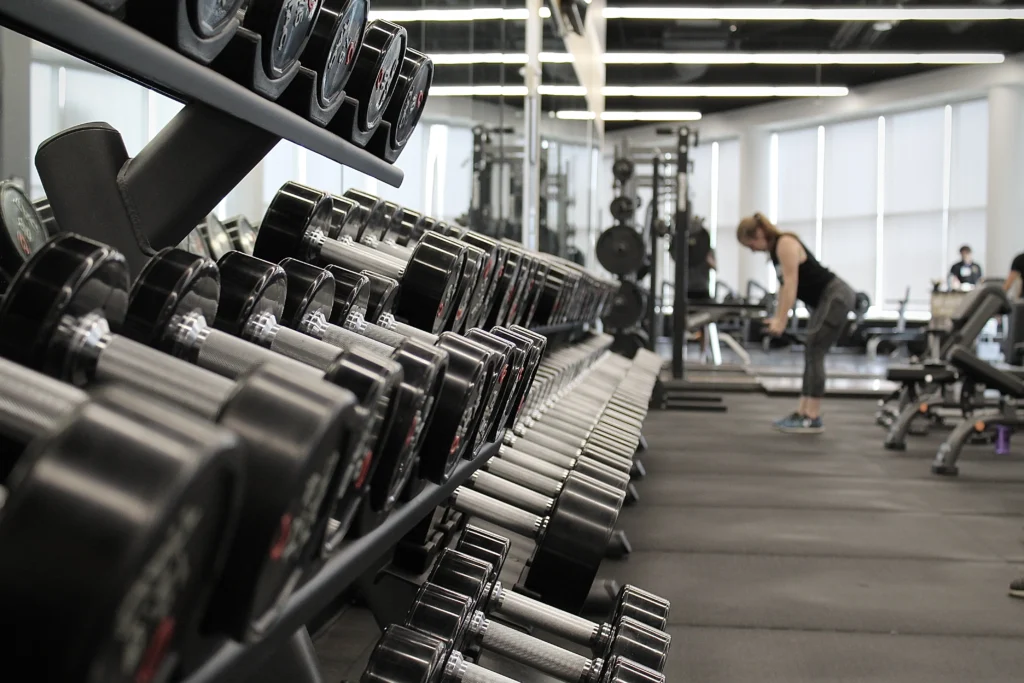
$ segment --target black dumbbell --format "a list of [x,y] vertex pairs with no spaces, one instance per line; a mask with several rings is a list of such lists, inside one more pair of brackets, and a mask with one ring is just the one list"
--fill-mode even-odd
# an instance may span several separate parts
[[344,94],[345,88],[353,71],[366,26],[369,6],[368,0],[324,0],[311,36],[301,56],[302,65],[317,73],[316,97],[321,108],[330,109]]
[[379,126],[396,90],[408,40],[406,29],[390,22],[378,19],[368,23],[363,34],[360,48],[355,56],[346,90],[347,97],[351,99],[353,107],[345,104],[329,125],[329,129],[361,146],[365,146]]
[[404,262],[360,245],[329,238],[333,201],[330,195],[289,181],[282,187],[270,204],[262,222],[253,255],[275,263],[288,256],[322,266],[335,265],[357,271],[372,270],[402,283],[395,309],[396,316],[415,327],[436,333],[442,330],[450,314],[465,253],[453,254],[449,244],[421,244],[412,260]]
[[[235,379],[260,366],[279,368],[304,386],[317,387],[322,384],[336,384],[352,391],[358,404],[357,417],[361,424],[340,448],[346,455],[346,464],[336,491],[338,499],[332,514],[337,523],[324,543],[325,552],[332,552],[348,530],[365,496],[376,453],[387,439],[394,424],[394,401],[402,378],[402,368],[392,361],[357,349],[342,350],[332,347],[333,359],[326,369],[321,369],[250,342],[212,326],[214,322],[229,315],[218,306],[224,294],[220,287],[220,271],[212,261],[175,249],[165,249],[152,258],[140,274],[133,288],[123,328],[124,335],[230,379]],[[227,296],[236,312],[242,308],[227,290]],[[283,290],[285,285],[279,278],[274,285]]]
[[[388,236],[393,227],[401,224],[405,209],[394,203],[384,201],[369,193],[359,190],[350,189],[340,197],[334,197],[335,209],[332,222],[332,232],[348,236],[354,241],[405,261],[412,257],[414,247],[400,245]],[[462,247],[466,254],[454,300],[455,308],[444,328],[450,331],[461,332],[470,318],[477,320],[482,297],[486,290],[486,283],[494,266],[495,252],[489,253],[471,244],[463,242]],[[442,237],[451,244],[459,241],[449,237]],[[431,240],[438,240],[438,235],[433,235]]]
[[397,75],[395,89],[382,119],[389,124],[387,135],[379,131],[367,146],[368,150],[391,164],[398,159],[419,121],[426,103],[433,76],[433,61],[426,55],[409,47],[405,53]]
[[231,235],[224,224],[215,216],[211,214],[195,228],[206,244],[208,253],[213,260],[218,260],[236,248]]
[[262,36],[262,52],[261,59],[266,76],[272,80],[284,77],[298,61],[312,35],[323,0],[250,0],[245,8],[243,22],[244,27]]
[[177,246],[181,249],[190,253],[208,258],[212,258],[210,252],[209,247],[206,242],[200,231],[197,227],[190,232]]
[[[401,246],[386,237],[390,227],[401,222],[405,210],[395,203],[381,200],[373,195],[359,190],[350,189],[340,196],[333,196],[334,205],[330,236],[339,239],[347,239],[405,262],[411,261],[415,252],[415,247]],[[455,255],[464,253],[451,313],[441,329],[459,332],[463,330],[475,295],[480,290],[478,286],[482,281],[483,273],[491,267],[488,254],[471,245],[440,234],[432,234],[427,243],[437,248],[450,250]]]
[[[654,670],[663,670],[672,638],[663,630],[667,627],[670,603],[665,599],[628,584],[620,587],[609,622],[598,623],[547,605],[515,591],[505,589],[498,579],[511,547],[510,540],[469,524],[461,534],[453,550],[444,550],[438,557],[428,576],[428,581],[458,593],[472,597],[481,611],[543,630],[589,648],[596,656],[606,658],[618,653]],[[620,627],[625,618],[645,626],[638,635],[634,626]]]
[[562,609],[578,613],[583,607],[611,537],[625,496],[592,479],[571,473],[564,481],[558,496],[546,504],[551,513],[540,516],[467,487],[458,487],[449,500],[449,505],[456,510],[479,518],[534,540],[536,544],[525,586],[544,601]]
[[[474,359],[485,366],[481,396],[484,400],[480,407],[480,412],[463,414],[458,419],[460,424],[465,424],[465,430],[460,432],[459,443],[463,444],[458,450],[474,454],[485,438],[495,431],[495,409],[499,406],[497,399],[501,397],[508,383],[522,380],[518,375],[508,375],[508,365],[516,361],[515,347],[493,335],[476,329],[472,334],[472,338],[448,332],[436,335],[396,322],[388,315],[381,316],[376,326],[363,319],[366,303],[366,282],[363,276],[336,266],[330,266],[326,269],[335,277],[336,297],[330,320],[339,327],[389,345],[398,345],[407,337],[429,344],[441,346],[450,351],[457,350],[466,356],[464,373],[475,372],[470,361]],[[463,410],[459,397],[463,396],[463,389],[459,388],[457,394],[443,402],[454,401],[450,405],[452,411]],[[447,438],[434,441],[435,446],[445,453]],[[451,450],[449,466],[458,460],[458,452]],[[332,334],[342,334],[343,330],[334,330]],[[436,472],[426,478],[433,480]]]
[[[324,370],[331,367],[341,348],[351,348],[351,344],[327,343],[282,324],[290,292],[296,312],[304,316],[309,308],[318,311],[334,302],[334,279],[328,274],[311,274],[301,269],[303,262],[293,261],[292,279],[282,267],[235,251],[218,262],[222,289],[216,324],[218,328],[260,346]],[[447,355],[404,338],[400,345],[370,348],[370,353],[395,362],[402,370],[402,376],[389,410],[390,434],[380,441],[371,473],[379,466],[392,467],[414,455],[415,437],[418,431],[432,419],[432,393],[447,364]]]
[[0,295],[4,291],[19,269],[49,238],[42,219],[33,204],[19,187],[11,181],[2,181],[0,185]]
[[288,295],[279,320],[281,324],[340,348],[361,347],[372,353],[391,358],[403,366],[403,388],[395,398],[398,412],[418,415],[408,430],[393,429],[377,456],[371,477],[367,506],[360,520],[363,532],[373,526],[391,511],[416,468],[415,463],[423,442],[423,436],[430,431],[449,365],[449,354],[442,349],[407,340],[393,347],[371,340],[328,323],[336,294],[335,280],[328,271],[293,259],[284,259],[280,265],[287,278]]
[[[268,366],[241,373],[238,382],[232,382],[109,331],[125,317],[128,299],[128,270],[123,256],[110,248],[72,234],[62,234],[50,240],[23,267],[9,289],[0,312],[0,355],[77,385],[110,381],[130,386],[215,421],[237,433],[248,449],[242,519],[246,532],[235,537],[225,568],[226,580],[215,593],[213,615],[231,622],[207,625],[240,638],[262,631],[272,620],[319,545],[342,472],[352,467],[344,450],[352,430],[358,430],[353,393],[321,382],[314,384],[282,367]],[[153,313],[171,314],[166,307]]]
[[[625,655],[613,654],[608,657],[591,659],[542,640],[490,619],[480,610],[474,597],[453,591],[428,581],[420,587],[406,615],[405,625],[451,643],[452,649],[459,650],[478,648],[496,653],[542,672],[557,679],[574,683],[601,683],[606,669],[613,668],[619,660],[629,661],[638,666],[643,666]],[[667,634],[658,635],[652,630],[626,616],[620,624],[620,637],[615,640],[617,649],[647,654],[648,642],[655,647],[661,646],[668,638]],[[468,563],[479,563],[474,558],[463,556]],[[479,562],[486,573],[490,566]]]
[[466,660],[462,653],[452,647],[452,643],[418,630],[397,624],[392,624],[385,627],[371,654],[359,683],[517,683],[516,681]]
[[[238,516],[243,478],[244,449],[233,433],[122,387],[108,386],[90,397],[78,389],[6,360],[0,360],[0,482],[0,597],[6,622],[18,624],[8,637],[8,663],[42,680],[65,681],[103,680],[126,683],[164,676],[201,618],[231,542]],[[60,624],[62,638],[53,638],[54,624]]]
[[369,280],[369,294],[365,317],[368,322],[377,323],[381,316],[389,313],[393,319],[393,313],[397,299],[399,288],[399,282],[394,279],[369,270],[363,270],[359,272]]
[[237,250],[247,254],[252,254],[257,232],[250,222],[245,217],[240,215],[227,220],[223,224],[225,229],[230,237],[233,247]]

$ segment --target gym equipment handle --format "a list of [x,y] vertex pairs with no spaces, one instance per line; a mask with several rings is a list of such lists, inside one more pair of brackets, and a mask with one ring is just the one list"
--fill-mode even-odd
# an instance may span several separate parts
[[332,365],[339,355],[339,349],[336,347],[304,334],[287,328],[277,327],[270,348],[273,351],[318,369],[325,371]]
[[502,445],[499,449],[499,455],[500,459],[532,471],[540,475],[560,481],[566,477],[574,463],[571,458],[565,458],[567,462],[563,464],[543,459],[508,446]]
[[460,487],[452,493],[452,506],[458,510],[480,518],[514,532],[532,538],[536,537],[544,525],[544,520],[540,517],[476,491],[464,487]]
[[401,322],[394,321],[391,325],[387,327],[398,333],[411,337],[416,340],[429,345],[435,345],[438,340],[438,336],[431,333]]
[[568,681],[583,681],[591,666],[591,661],[587,658],[493,621],[475,618],[471,630],[479,622],[478,635],[484,649],[490,650],[539,670],[561,680]]
[[40,435],[53,432],[60,419],[89,399],[85,393],[71,385],[38,373],[18,364],[0,359],[0,384],[3,388],[0,398],[0,426],[6,434],[19,441],[28,442]]
[[516,437],[514,444],[515,448],[521,452],[552,464],[569,469],[573,467],[578,456],[578,453],[572,454],[554,451],[548,447],[525,439],[522,437]]
[[327,343],[340,348],[346,348],[353,346],[364,349],[385,357],[390,357],[394,348],[340,326],[328,324],[324,326],[322,340]]
[[201,416],[212,419],[218,416],[223,405],[234,389],[234,382],[169,355],[120,336],[113,336],[99,356],[96,366],[96,379],[118,382],[177,404]]
[[384,328],[374,324],[368,323],[361,326],[360,333],[375,341],[393,348],[397,347],[407,341],[407,336]]
[[553,634],[561,636],[572,642],[584,644],[592,644],[596,638],[599,626],[591,621],[557,608],[545,604],[518,593],[501,588],[500,584],[496,584],[491,599],[491,605],[501,614],[524,622]]
[[477,471],[470,479],[475,489],[533,513],[543,515],[549,513],[552,506],[552,499],[508,480],[483,471]]
[[501,458],[495,458],[487,463],[486,468],[489,472],[522,484],[549,497],[553,497],[557,495],[561,488],[559,481]]
[[446,672],[445,680],[455,683],[518,683],[513,680],[498,673],[466,661],[461,653],[454,651],[449,657],[446,663]]
[[323,373],[315,368],[221,331],[212,330],[199,348],[196,360],[197,365],[227,377],[236,378],[266,363],[274,364],[285,367],[292,372],[303,373],[322,379]]
[[376,252],[369,248],[350,241],[345,241],[326,239],[320,248],[320,258],[327,262],[341,265],[355,271],[369,270],[394,279],[401,282],[405,271],[405,263],[385,254]]

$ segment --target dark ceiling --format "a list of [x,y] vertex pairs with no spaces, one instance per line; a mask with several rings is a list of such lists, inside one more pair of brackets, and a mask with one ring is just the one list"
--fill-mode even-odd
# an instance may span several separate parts
[[[610,19],[607,23],[607,52],[835,52],[877,51],[894,52],[996,52],[1011,54],[1024,50],[1024,21],[953,22],[905,21],[888,28],[866,22],[786,21],[746,21],[740,22]],[[607,85],[840,85],[853,87],[943,67],[915,65],[885,66],[795,66],[608,65]],[[472,22],[406,22],[412,46],[430,53],[525,52],[525,23],[520,21],[476,21]],[[889,1],[841,2],[770,2],[750,0],[690,4],[676,0],[608,0],[610,6],[677,7],[693,6],[842,7],[953,7],[1022,8],[1024,2],[894,2]],[[612,97],[605,103],[608,110],[696,110],[706,114],[763,103],[765,99],[743,98]],[[521,66],[475,65],[471,66],[436,66],[434,83],[440,85],[522,85]],[[381,0],[372,4],[375,10],[503,7],[522,8],[525,2],[485,0]],[[570,64],[544,64],[544,84],[578,84]],[[583,99],[545,96],[542,105],[548,111],[584,108]],[[545,25],[544,51],[565,52],[551,20]]]

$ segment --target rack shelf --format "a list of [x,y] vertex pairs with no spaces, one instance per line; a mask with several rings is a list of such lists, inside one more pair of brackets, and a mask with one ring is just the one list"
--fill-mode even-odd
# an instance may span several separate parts
[[185,683],[226,683],[244,680],[250,675],[289,638],[366,571],[434,508],[440,504],[474,472],[496,453],[501,440],[485,445],[474,459],[460,464],[449,481],[442,485],[428,484],[419,495],[391,514],[381,526],[365,536],[351,542],[324,564],[320,571],[292,596],[278,621],[260,641],[247,645],[232,642],[224,645],[198,670],[185,679]]
[[396,187],[400,185],[404,175],[402,171],[352,144],[164,45],[79,0],[4,0],[0,5],[0,24],[64,51],[186,103],[201,102],[349,167],[367,174]]

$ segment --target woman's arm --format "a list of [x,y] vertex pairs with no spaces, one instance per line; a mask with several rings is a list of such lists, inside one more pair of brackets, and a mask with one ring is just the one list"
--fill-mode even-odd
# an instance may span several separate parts
[[798,286],[798,269],[803,253],[803,249],[798,240],[784,235],[779,238],[776,254],[782,267],[782,278],[783,282],[778,299],[778,305],[775,315],[775,319],[784,325],[788,321],[789,315],[796,301],[796,294]]

